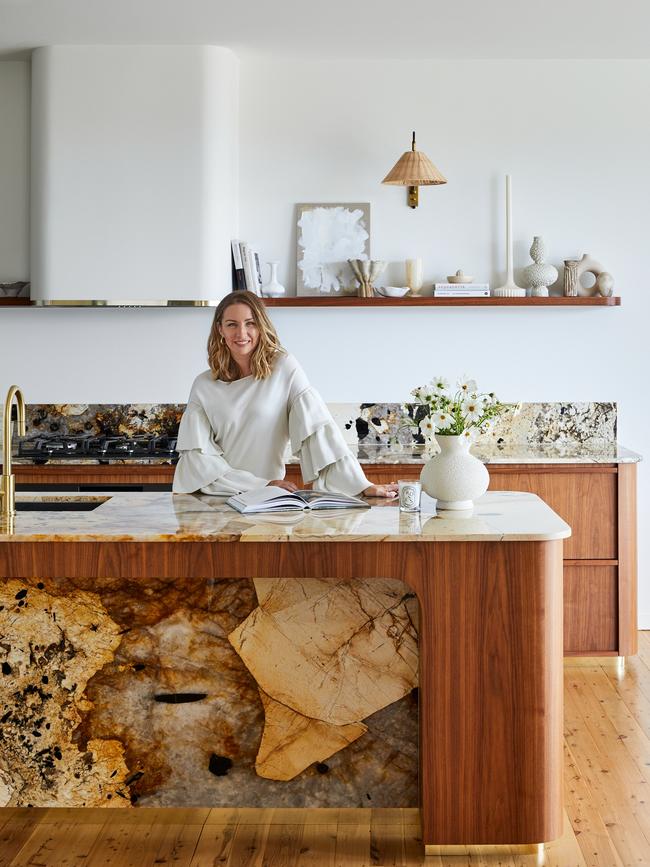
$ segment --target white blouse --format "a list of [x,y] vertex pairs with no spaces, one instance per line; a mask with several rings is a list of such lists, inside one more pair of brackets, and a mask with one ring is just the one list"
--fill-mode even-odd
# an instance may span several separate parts
[[177,445],[180,456],[174,476],[173,491],[179,493],[201,492],[217,495],[231,495],[267,485],[270,480],[285,478],[285,452],[290,442],[292,455],[299,456],[303,482],[314,482],[313,489],[357,495],[370,485],[358,462],[351,452],[321,397],[311,386],[297,360],[289,354],[278,353],[270,377],[258,381],[251,375],[232,382],[215,380],[210,370],[204,371],[194,381],[186,409],[181,420]]

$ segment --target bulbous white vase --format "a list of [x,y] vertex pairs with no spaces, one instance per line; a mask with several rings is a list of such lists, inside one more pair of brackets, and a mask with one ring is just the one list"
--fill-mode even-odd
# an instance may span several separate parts
[[483,463],[469,452],[471,441],[468,437],[461,435],[440,435],[435,438],[440,447],[440,453],[432,457],[424,466],[420,476],[423,488],[426,493],[437,500],[437,508],[443,510],[457,510],[472,509],[474,500],[486,492],[489,484],[489,474]]

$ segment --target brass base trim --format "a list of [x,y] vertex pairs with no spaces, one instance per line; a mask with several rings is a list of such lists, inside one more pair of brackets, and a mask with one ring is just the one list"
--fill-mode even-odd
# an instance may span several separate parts
[[475,845],[439,845],[425,844],[425,856],[453,856],[525,854],[530,855],[537,855],[538,859],[543,858],[544,852],[544,843],[536,844],[497,844]]

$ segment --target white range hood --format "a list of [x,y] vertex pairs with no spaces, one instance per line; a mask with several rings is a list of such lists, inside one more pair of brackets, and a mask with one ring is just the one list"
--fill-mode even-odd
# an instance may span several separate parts
[[39,305],[210,305],[231,290],[230,238],[237,237],[238,167],[238,62],[231,50],[213,46],[52,46],[34,50],[32,64],[31,299]]

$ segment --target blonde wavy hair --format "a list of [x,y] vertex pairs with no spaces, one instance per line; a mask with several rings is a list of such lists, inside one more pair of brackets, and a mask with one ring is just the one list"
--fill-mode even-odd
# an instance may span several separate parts
[[285,353],[275,329],[260,298],[249,291],[234,291],[224,297],[216,308],[207,344],[208,362],[214,378],[228,382],[234,381],[241,378],[241,372],[219,331],[226,309],[235,304],[243,304],[249,307],[256,325],[259,330],[259,339],[251,357],[251,370],[255,379],[264,379],[270,376],[278,352]]

